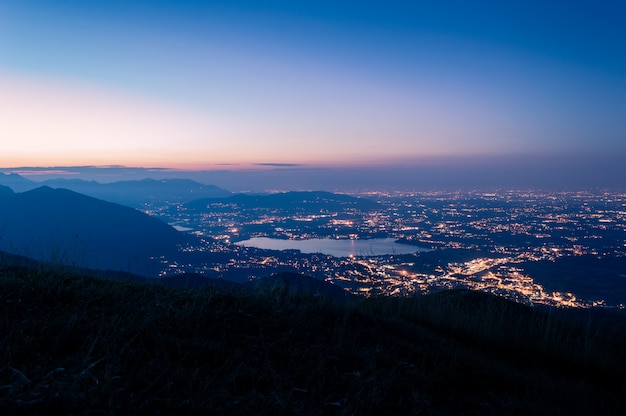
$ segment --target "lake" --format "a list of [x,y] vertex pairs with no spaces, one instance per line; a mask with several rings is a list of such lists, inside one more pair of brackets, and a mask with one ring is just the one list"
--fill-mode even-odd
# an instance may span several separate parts
[[287,240],[263,237],[256,237],[235,243],[238,245],[262,249],[279,250],[299,250],[303,253],[320,253],[339,257],[360,256],[376,256],[396,254],[406,254],[420,252],[431,251],[431,249],[409,245],[396,243],[394,238],[362,239],[357,240],[345,239],[317,239],[295,240]]

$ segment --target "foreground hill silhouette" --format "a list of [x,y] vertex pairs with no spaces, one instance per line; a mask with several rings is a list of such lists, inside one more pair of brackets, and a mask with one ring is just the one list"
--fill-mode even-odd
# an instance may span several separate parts
[[178,245],[187,242],[191,237],[178,232],[162,221],[130,208],[96,199],[67,190],[41,187],[24,193],[14,193],[6,188],[0,188],[0,249],[10,253],[22,255],[37,259],[98,269],[121,270],[149,276],[155,273],[150,257],[176,253]]
[[573,321],[479,292],[451,291],[407,299],[391,298],[361,299],[340,305],[319,296],[298,296],[280,286],[255,290],[213,287],[191,291],[127,282],[105,280],[40,267],[0,266],[1,340],[0,407],[9,414],[307,414],[553,414],[622,414],[626,401],[626,361],[622,353],[624,334],[598,323]]

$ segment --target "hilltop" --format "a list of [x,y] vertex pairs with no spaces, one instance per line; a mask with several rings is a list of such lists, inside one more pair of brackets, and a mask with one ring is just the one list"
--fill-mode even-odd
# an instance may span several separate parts
[[483,414],[618,414],[626,407],[626,361],[622,353],[624,333],[602,324],[537,310],[489,294],[461,290],[441,292],[421,297],[356,299],[339,305],[321,296],[298,295],[280,286],[262,286],[255,290],[215,286],[192,290],[94,278],[83,274],[24,265],[0,267],[1,340],[0,407],[11,413],[48,413],[83,414],[96,412],[122,414]]
[[152,217],[132,208],[100,200],[65,189],[53,189],[45,186],[21,193],[14,193],[6,187],[0,187],[0,250],[41,260],[92,268],[119,270],[150,276],[156,275],[156,267],[151,258],[162,255],[173,255],[178,252],[179,245],[188,243],[193,238],[179,232],[158,218]]

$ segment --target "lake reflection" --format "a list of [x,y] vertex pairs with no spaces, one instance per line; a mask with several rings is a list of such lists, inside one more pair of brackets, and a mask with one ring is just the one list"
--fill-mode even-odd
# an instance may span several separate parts
[[397,254],[406,254],[426,251],[430,251],[430,249],[403,244],[397,244],[393,238],[359,240],[341,239],[318,239],[296,240],[287,240],[262,237],[257,237],[235,243],[242,246],[274,250],[299,250],[303,253],[320,253],[330,255],[337,257],[362,256],[375,256]]

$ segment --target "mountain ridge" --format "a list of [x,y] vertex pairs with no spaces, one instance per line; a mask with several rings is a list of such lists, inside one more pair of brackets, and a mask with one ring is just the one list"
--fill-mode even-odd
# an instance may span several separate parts
[[327,192],[328,191],[290,191],[262,195],[254,194],[235,194],[225,198],[204,198],[195,200],[186,204],[187,207],[200,210],[206,209],[208,204],[232,204],[237,206],[242,209],[253,209],[257,208],[311,211],[322,209],[337,209],[338,205],[342,210],[347,207],[354,208],[372,208],[378,204],[374,201],[363,198],[359,198],[344,194]]
[[228,191],[213,185],[207,185],[188,179],[155,179],[149,178],[138,180],[119,181],[108,183],[78,179],[69,179],[63,178],[46,180],[39,182],[32,181],[15,174],[0,174],[0,185],[8,186],[15,192],[25,192],[43,186],[48,186],[55,189],[62,188],[103,200],[137,208],[142,207],[147,203],[160,200],[187,202],[200,197],[225,197],[232,194]]
[[156,272],[151,257],[174,253],[179,245],[190,241],[193,237],[179,232],[162,221],[129,207],[101,200],[64,189],[55,189],[45,186],[25,192],[4,195],[0,211],[0,250],[41,260],[55,261],[92,268],[130,271],[145,275],[152,275]]

